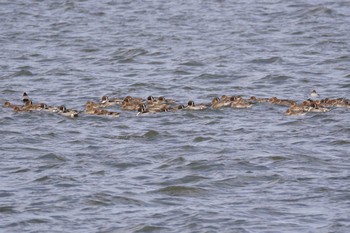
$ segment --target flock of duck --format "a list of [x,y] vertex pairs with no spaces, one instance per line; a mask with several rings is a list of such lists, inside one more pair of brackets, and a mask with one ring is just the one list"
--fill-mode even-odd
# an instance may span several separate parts
[[102,115],[106,116],[119,117],[120,113],[105,109],[112,106],[119,106],[121,110],[132,111],[137,111],[137,116],[151,113],[175,111],[188,110],[200,110],[211,109],[232,108],[241,109],[246,108],[250,108],[254,105],[260,103],[268,103],[288,107],[284,114],[288,116],[295,115],[303,115],[312,112],[328,112],[332,108],[339,107],[346,108],[350,108],[350,100],[344,98],[330,99],[331,98],[320,99],[318,93],[314,90],[310,93],[310,98],[301,103],[288,99],[280,99],[276,97],[266,98],[258,98],[252,95],[249,99],[245,99],[241,96],[232,96],[224,95],[220,98],[216,97],[212,99],[211,103],[203,104],[195,104],[193,100],[188,101],[187,105],[178,104],[176,100],[166,98],[162,96],[158,97],[149,96],[145,99],[136,97],[128,96],[124,98],[110,98],[107,96],[103,96],[100,101],[96,102],[91,101],[87,101],[83,111],[79,111],[72,109],[67,109],[64,105],[58,106],[49,106],[44,103],[33,103],[26,92],[22,93],[22,104],[13,104],[7,100],[4,104],[4,107],[12,108],[16,112],[21,112],[44,111],[55,113],[72,118],[77,117],[81,113],[89,115]]

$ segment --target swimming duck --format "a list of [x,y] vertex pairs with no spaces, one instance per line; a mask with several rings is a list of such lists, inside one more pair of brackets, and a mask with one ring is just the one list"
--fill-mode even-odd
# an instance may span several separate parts
[[185,109],[187,107],[185,105],[181,104],[182,105],[178,105],[177,109],[180,110]]
[[310,97],[313,98],[318,98],[321,96],[315,91],[317,90],[313,90],[310,94]]
[[133,102],[138,103],[139,103],[139,104],[144,102],[145,101],[141,98],[129,96],[126,96],[123,100],[123,101],[127,100],[127,101],[135,103]]
[[252,104],[248,102],[241,98],[237,99],[239,100],[232,101],[230,106],[232,107],[230,108],[251,108],[252,106]]
[[288,108],[285,113],[286,116],[304,115],[307,113],[304,111],[293,111],[292,109]]
[[25,91],[22,96],[22,100],[24,104],[25,103],[28,101],[29,101],[29,97],[27,93]]
[[268,99],[269,103],[283,106],[289,106],[293,104],[296,104],[296,102],[292,100],[286,99],[279,99],[276,97],[272,97]]
[[100,107],[108,107],[118,105],[118,102],[116,101],[111,101],[108,96],[102,96],[101,100]]
[[329,110],[329,109],[322,107],[321,108],[318,104],[314,103],[306,109],[308,110],[306,111],[311,112],[319,113],[328,112]]
[[227,106],[227,103],[230,104],[230,102],[219,101],[221,100],[217,97],[214,97],[211,103],[211,108],[213,109],[217,109]]
[[71,118],[78,117],[78,112],[74,110],[70,109],[68,109],[63,105],[59,107],[59,109],[58,113],[64,116],[71,117]]
[[3,105],[3,107],[9,108],[13,108],[17,106],[18,107],[22,107],[20,105],[16,105],[9,102],[10,101],[5,101]]
[[125,98],[122,103],[121,109],[122,108],[124,110],[130,110],[128,111],[138,110],[138,109],[140,105],[140,104],[144,104],[141,102],[141,103],[138,101],[133,101],[128,98]]
[[250,102],[255,103],[261,103],[268,102],[268,98],[258,98],[254,96],[251,96],[249,99]]
[[188,104],[186,108],[186,109],[193,110],[203,110],[207,109],[207,106],[203,104],[195,105],[194,101],[190,100],[189,102],[188,100]]
[[92,115],[102,115],[106,116],[119,117],[120,113],[116,112],[109,111],[104,109],[95,109],[93,113],[89,113]]
[[176,100],[171,99],[167,99],[163,96],[159,96],[161,97],[158,97],[158,101],[159,103],[168,104],[172,104],[176,102]]
[[142,115],[147,115],[151,113],[147,108],[145,104],[142,104],[142,106],[141,104],[137,110],[137,114],[136,114],[137,116]]
[[14,112],[26,111],[27,110],[23,110],[21,107],[17,106],[14,106],[13,109]]

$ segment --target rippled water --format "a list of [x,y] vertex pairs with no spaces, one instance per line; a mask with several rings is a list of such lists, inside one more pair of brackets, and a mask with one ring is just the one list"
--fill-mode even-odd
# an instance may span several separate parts
[[[95,117],[82,115],[75,120],[48,113],[15,113],[6,108],[0,108],[0,178],[0,229],[4,232],[350,232],[350,109],[338,108],[324,114],[310,114],[299,117],[287,117],[282,114],[287,108],[268,104],[259,104],[250,109],[238,110],[229,109],[194,112],[186,111],[158,114],[147,117],[136,117],[134,112],[121,112],[120,118]],[[154,1],[73,0],[61,1],[19,1],[1,0],[0,5],[0,101],[19,102],[24,91],[35,101],[83,110],[86,100],[98,101],[103,94],[115,97],[161,95],[186,103],[190,99],[200,102],[209,102],[214,96],[231,95],[290,98],[299,101],[306,99],[309,92],[315,88],[323,97],[350,97],[350,3],[346,1],[230,1],[226,0]]]

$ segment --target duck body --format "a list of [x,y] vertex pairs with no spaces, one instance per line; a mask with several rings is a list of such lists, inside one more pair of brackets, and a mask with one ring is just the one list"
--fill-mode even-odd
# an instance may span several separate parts
[[78,112],[76,110],[68,109],[63,105],[59,107],[59,111],[58,112],[60,115],[73,118],[78,117]]
[[195,105],[194,101],[190,100],[189,102],[188,100],[188,104],[185,109],[192,110],[204,110],[208,108],[207,106],[203,104]]
[[278,99],[277,97],[273,97],[268,99],[269,103],[277,105],[286,106],[291,106],[292,104],[296,104],[296,102],[292,100],[286,99]]
[[219,97],[214,97],[211,103],[211,108],[214,109],[220,109],[220,108],[229,106],[232,103],[229,101],[223,101],[218,98]]

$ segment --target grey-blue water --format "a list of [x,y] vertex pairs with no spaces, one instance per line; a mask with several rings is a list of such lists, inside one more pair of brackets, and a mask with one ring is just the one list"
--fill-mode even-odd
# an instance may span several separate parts
[[[0,232],[270,232],[350,232],[350,109],[336,108],[326,113],[315,113],[297,117],[284,116],[285,107],[268,104],[258,104],[249,109],[230,109],[199,111],[181,111],[156,114],[146,117],[136,117],[134,112],[121,111],[118,107],[112,109],[122,113],[119,118],[87,116],[83,114],[75,119],[42,112],[14,112],[8,108],[0,107]],[[25,90],[34,101],[83,110],[86,100],[98,101],[103,94],[112,97],[161,95],[186,103],[190,98],[197,102],[209,102],[214,96],[233,95],[288,98],[301,101],[315,88],[323,98],[350,97],[350,1],[305,0],[277,1],[181,0],[177,1],[107,0],[56,1],[28,0],[0,0],[0,101],[20,102],[22,94]]]

